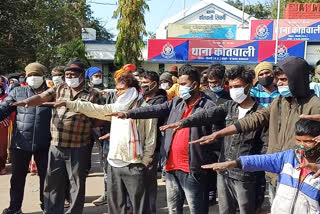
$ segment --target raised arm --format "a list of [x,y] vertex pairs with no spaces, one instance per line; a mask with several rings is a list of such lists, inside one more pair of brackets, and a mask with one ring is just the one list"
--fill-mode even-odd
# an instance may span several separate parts
[[126,118],[140,119],[159,118],[166,118],[169,114],[171,110],[173,101],[168,101],[162,104],[146,106],[147,107],[142,107],[128,111],[126,115],[128,117]]
[[102,120],[106,120],[110,121],[111,119],[111,117],[105,117],[105,114],[112,113],[114,106],[114,104],[110,104],[102,105],[92,103],[90,102],[77,100],[75,101],[66,101],[66,107],[70,109],[72,111],[81,113],[89,117],[98,119]]

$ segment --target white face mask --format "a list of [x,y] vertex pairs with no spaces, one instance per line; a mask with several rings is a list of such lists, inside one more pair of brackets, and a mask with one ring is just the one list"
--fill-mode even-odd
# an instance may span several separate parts
[[243,88],[234,88],[230,89],[230,96],[232,99],[233,100],[239,104],[241,104],[247,97],[248,96],[244,93],[245,87]]
[[65,78],[65,81],[68,86],[72,88],[77,88],[80,84],[81,83],[79,79],[79,77],[77,78]]
[[98,77],[93,77],[91,81],[93,83],[91,84],[98,85],[102,83],[102,79]]
[[160,88],[165,90],[169,89],[169,83],[162,83],[160,86]]
[[54,76],[53,75],[52,80],[54,84],[54,85],[58,85],[64,82],[62,78],[62,76]]
[[29,86],[35,89],[37,89],[43,84],[44,80],[42,76],[30,76],[29,78],[28,76],[26,81]]

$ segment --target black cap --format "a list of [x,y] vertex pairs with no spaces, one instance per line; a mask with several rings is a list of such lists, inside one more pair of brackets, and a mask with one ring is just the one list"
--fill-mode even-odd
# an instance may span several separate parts
[[70,60],[67,65],[65,69],[63,70],[66,71],[71,71],[69,70],[73,71],[81,73],[81,72],[85,72],[85,66],[81,61],[81,60],[77,58],[74,58]]

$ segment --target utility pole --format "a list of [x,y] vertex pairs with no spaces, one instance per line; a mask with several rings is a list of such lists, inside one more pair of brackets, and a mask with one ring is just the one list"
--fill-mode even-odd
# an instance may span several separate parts
[[276,29],[276,38],[275,53],[275,65],[278,61],[278,49],[279,33],[279,26],[280,10],[280,0],[278,0],[277,11]]
[[185,17],[185,13],[186,5],[186,0],[184,0],[184,10],[183,17]]

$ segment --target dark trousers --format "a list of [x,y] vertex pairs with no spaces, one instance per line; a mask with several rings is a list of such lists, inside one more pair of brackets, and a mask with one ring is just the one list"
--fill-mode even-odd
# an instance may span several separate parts
[[236,214],[237,203],[240,210],[240,214],[251,214],[255,213],[256,197],[256,182],[245,182],[237,180],[218,174],[217,185],[218,189],[219,205],[219,214]]
[[186,198],[190,210],[190,214],[208,214],[208,181],[206,173],[197,175],[192,173],[188,173],[178,170],[172,171],[166,171],[166,183],[167,199],[169,214],[183,214],[183,205]]
[[127,214],[127,195],[129,195],[131,201],[134,214],[150,214],[149,207],[148,197],[148,193],[146,185],[146,167],[142,164],[138,163],[136,164],[131,164],[127,166],[123,167],[114,167],[109,164],[108,167],[107,192],[107,198],[109,211],[107,212],[110,214]]
[[46,214],[60,214],[64,213],[64,203],[66,191],[66,188],[70,188],[69,194],[70,198],[70,207],[66,213],[71,214],[80,214],[82,213],[85,200],[85,185],[88,168],[88,163],[90,155],[90,150],[88,146],[85,146],[77,148],[65,148],[51,145],[49,152],[49,159],[47,176],[45,181],[44,194],[44,205]]
[[157,181],[157,170],[159,159],[159,155],[158,153],[154,153],[153,159],[150,165],[147,170],[146,181],[146,185],[148,190],[149,200],[150,210],[150,214],[156,214],[156,210],[157,194],[157,190],[158,186]]
[[33,152],[26,151],[19,149],[11,149],[12,157],[12,174],[10,184],[11,182],[10,193],[10,209],[16,211],[20,209],[22,205],[24,194],[24,190],[26,178],[28,171],[29,163],[33,154],[35,159],[38,173],[40,180],[40,192],[39,190],[40,195],[41,207],[42,209],[43,199],[43,195],[44,183],[46,175],[48,160],[48,151],[40,151],[32,153]]

